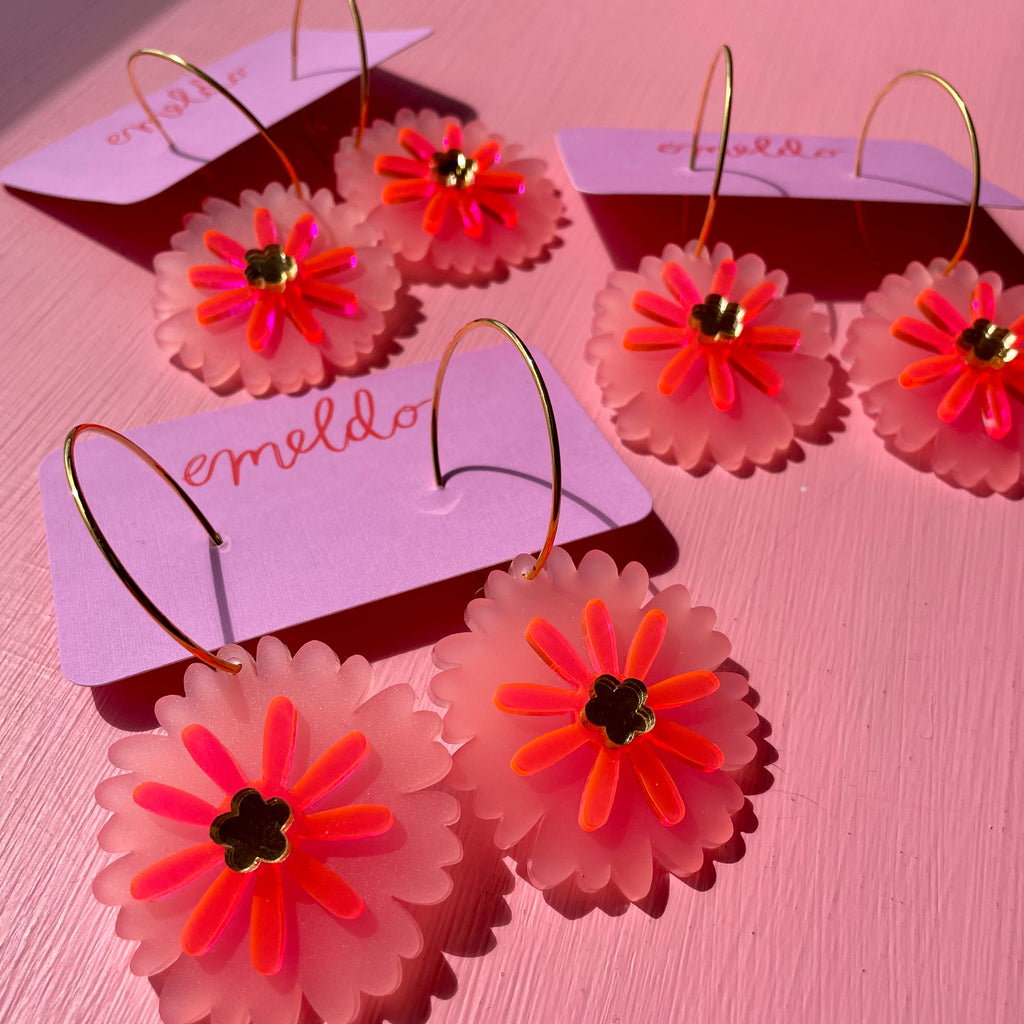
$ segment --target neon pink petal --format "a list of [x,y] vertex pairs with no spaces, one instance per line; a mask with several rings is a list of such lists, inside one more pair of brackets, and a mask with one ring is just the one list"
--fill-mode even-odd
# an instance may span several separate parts
[[673,676],[649,687],[646,703],[649,708],[656,711],[682,706],[714,693],[719,687],[719,678],[711,671],[697,670]]
[[989,376],[982,393],[982,404],[983,422],[986,430],[992,438],[999,440],[1006,436],[1012,426],[1012,416],[1009,399],[1004,385],[997,372]]
[[301,291],[304,298],[324,306],[340,314],[352,316],[358,311],[358,297],[352,291],[331,283],[312,280],[302,282]]
[[[749,321],[758,315],[776,296],[778,289],[773,281],[765,279],[745,294],[739,303],[744,311],[745,319]],[[798,337],[800,332],[796,332]]]
[[702,301],[702,296],[689,276],[678,263],[666,262],[663,267],[661,275],[662,281],[675,298],[683,307],[688,309]]
[[369,746],[364,733],[353,731],[335,743],[317,759],[292,789],[291,796],[294,805],[304,810],[332,791],[364,761],[369,751]]
[[991,322],[995,320],[996,312],[996,303],[994,291],[991,284],[980,280],[973,289],[971,297],[971,310],[973,319],[983,318]]
[[306,827],[302,834],[303,838],[328,841],[347,840],[376,837],[389,831],[394,823],[394,815],[387,806],[376,804],[358,804],[345,806],[311,814],[306,819]]
[[946,298],[933,289],[925,289],[917,297],[915,301],[918,308],[930,322],[947,334],[955,338],[969,326],[966,320]]
[[741,346],[732,346],[729,352],[729,358],[734,366],[738,369],[760,390],[768,395],[773,396],[779,393],[783,384],[783,378],[779,372],[753,351]]
[[459,213],[463,228],[467,236],[475,239],[481,236],[484,228],[482,211],[479,203],[465,193],[460,193],[456,205]]
[[140,901],[150,901],[162,898],[184,887],[218,864],[224,864],[223,849],[211,840],[176,852],[145,869],[133,878],[130,884],[130,892],[133,898]]
[[253,351],[262,351],[266,346],[273,332],[276,319],[277,304],[274,295],[265,291],[261,291],[250,315],[247,327],[247,340],[250,347]]
[[204,800],[178,788],[156,782],[145,782],[136,787],[132,795],[133,801],[139,806],[167,819],[208,828],[218,813],[218,809]]
[[231,289],[248,286],[244,273],[240,268],[217,265],[201,265],[189,268],[188,275],[189,283],[198,288],[221,289]]
[[679,823],[685,815],[685,806],[675,782],[657,753],[653,744],[642,741],[633,743],[627,750],[627,756],[642,791],[651,809],[663,825],[672,826]]
[[229,291],[205,300],[196,307],[197,319],[201,325],[207,326],[215,322],[248,311],[257,301],[259,291],[246,284],[245,286]]
[[577,721],[567,726],[542,734],[521,747],[513,756],[510,763],[512,770],[517,774],[523,776],[531,775],[550,767],[562,760],[588,742],[589,738],[588,730]]
[[398,136],[399,143],[422,160],[429,162],[437,148],[423,136],[408,127],[401,129]]
[[949,335],[932,324],[907,316],[901,316],[892,324],[891,331],[892,335],[905,342],[939,352],[945,352],[949,349],[952,340]]
[[318,226],[312,214],[304,214],[294,224],[284,247],[284,252],[300,261],[305,258],[313,242],[318,235]]
[[658,718],[654,728],[646,737],[650,742],[690,766],[706,773],[719,769],[724,762],[724,755],[717,745],[689,728],[664,718]]
[[515,207],[500,195],[479,189],[473,189],[479,207],[499,220],[505,228],[514,228],[518,219],[518,213]]
[[290,288],[283,295],[285,309],[295,325],[306,340],[312,344],[316,344],[322,341],[324,336],[323,328],[298,289]]
[[948,423],[954,421],[963,411],[969,403],[980,380],[981,376],[979,372],[965,365],[957,378],[946,393],[939,405],[937,411],[939,418]]
[[350,246],[345,246],[332,249],[304,260],[302,268],[303,287],[304,289],[310,277],[325,277],[338,271],[352,269],[357,265],[357,258],[354,249]]
[[463,147],[463,134],[460,126],[455,123],[449,123],[446,127],[442,142],[443,148],[461,150]]
[[640,351],[661,350],[679,347],[686,344],[693,332],[688,328],[661,326],[654,327],[635,327],[627,330],[623,342],[623,347],[632,351]]
[[474,188],[479,189],[521,194],[525,191],[525,177],[514,172],[496,171],[477,172],[474,182]]
[[246,265],[245,253],[246,249],[242,244],[216,230],[207,230],[203,236],[204,245],[212,253],[218,256],[237,268],[244,269]]
[[183,728],[181,735],[182,743],[196,765],[217,785],[230,797],[250,784],[232,756],[216,737],[205,726],[194,724]]
[[477,181],[481,176],[479,172],[483,172],[500,161],[500,147],[495,141],[490,141],[480,146],[471,155],[472,159],[476,161],[478,169]]
[[905,388],[911,388],[928,384],[960,369],[963,364],[959,356],[955,354],[948,354],[929,358],[912,363],[901,372],[898,379],[901,386]]
[[275,789],[286,786],[293,759],[297,720],[297,714],[294,706],[290,700],[283,696],[277,696],[269,705],[265,719],[263,735],[263,780],[267,786]]
[[403,202],[425,198],[435,194],[439,187],[432,181],[417,179],[405,179],[401,181],[387,183],[382,191],[382,199],[385,204],[392,205]]
[[[1024,313],[1014,321],[1009,328],[1010,332],[1015,335],[1019,339],[1024,333]],[[1015,342],[1014,348],[1019,347]]]
[[597,757],[585,784],[579,807],[578,822],[583,831],[593,831],[603,826],[610,816],[616,793],[620,770],[621,750],[602,746],[598,750]]
[[524,635],[529,645],[554,672],[566,681],[580,689],[589,689],[593,676],[570,643],[562,634],[543,618],[535,617],[528,623]]
[[261,975],[273,975],[279,972],[283,965],[286,933],[283,890],[280,869],[275,865],[264,864],[257,869],[255,886],[250,913],[250,955],[253,968]]
[[425,209],[422,224],[423,230],[429,234],[436,235],[443,225],[448,203],[448,199],[444,190],[438,189],[431,197]]
[[718,345],[710,348],[707,354],[707,365],[709,389],[713,405],[720,411],[727,411],[732,408],[735,398],[735,384],[728,362],[729,354],[725,346]]
[[692,341],[684,347],[667,363],[658,379],[658,391],[663,395],[671,395],[684,383],[693,368],[700,358],[702,353],[702,348],[699,343]]
[[801,339],[801,333],[798,329],[771,325],[762,326],[745,326],[742,331],[742,340],[744,347],[760,350],[789,352],[794,350],[798,345]]
[[306,817],[306,826],[302,834],[303,839],[326,840],[331,841],[347,839],[371,839],[375,836],[383,836],[394,823],[394,816],[389,808],[381,804],[349,804],[344,807],[336,807],[329,811],[319,811]]
[[365,909],[365,902],[346,881],[325,865],[298,848],[293,849],[284,864],[285,868],[300,886],[325,909],[334,916],[344,920],[358,919]]
[[680,327],[688,327],[689,311],[681,307],[665,297],[652,292],[642,290],[634,294],[632,304],[634,310],[653,319]]
[[251,873],[240,873],[225,867],[207,890],[184,925],[181,935],[181,947],[187,954],[194,956],[202,956],[214,946],[229,923],[244,895],[251,877]]
[[396,155],[380,155],[375,160],[374,169],[377,174],[392,174],[410,178],[425,178],[430,174],[429,164],[423,160],[416,160]]
[[266,207],[259,207],[254,212],[254,224],[258,247],[264,248],[278,241],[277,229],[272,215]]
[[628,650],[624,670],[627,677],[643,681],[660,651],[667,628],[668,618],[665,612],[658,609],[651,609],[645,615],[638,627]]
[[711,283],[711,293],[720,295],[724,298],[728,299],[737,274],[737,265],[734,259],[728,258],[722,261],[716,269]]
[[537,684],[504,684],[496,690],[493,699],[495,706],[504,712],[525,715],[546,715],[575,712],[580,707],[581,697],[578,691],[574,692],[554,687]]
[[607,607],[601,599],[591,599],[585,606],[582,615],[582,624],[587,651],[595,673],[617,674],[619,666],[614,625]]

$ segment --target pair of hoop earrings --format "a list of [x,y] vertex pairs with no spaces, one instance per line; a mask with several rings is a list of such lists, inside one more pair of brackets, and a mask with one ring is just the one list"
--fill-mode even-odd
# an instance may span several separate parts
[[156,621],[203,663],[186,669],[184,697],[164,696],[154,710],[167,735],[132,736],[111,746],[111,761],[127,772],[101,783],[96,797],[113,815],[99,837],[103,849],[124,855],[100,873],[93,887],[101,901],[119,907],[117,933],[138,943],[131,969],[141,975],[164,972],[160,1014],[168,1024],[182,1024],[208,1014],[295,1024],[304,997],[321,1017],[343,1024],[358,1012],[361,993],[388,995],[401,983],[402,960],[418,956],[423,936],[405,906],[439,904],[452,888],[445,869],[462,858],[453,830],[459,805],[439,784],[470,793],[477,817],[497,820],[494,843],[517,858],[531,882],[543,890],[564,882],[591,893],[610,887],[634,902],[647,895],[656,871],[687,876],[733,837],[744,796],[735,775],[755,758],[757,715],[744,699],[749,689],[742,674],[719,670],[730,649],[709,608],[693,607],[686,589],[674,584],[647,601],[649,574],[636,562],[619,573],[610,555],[592,550],[578,564],[553,544],[561,505],[558,436],[544,380],[528,349],[509,327],[494,320],[476,320],[455,334],[441,362],[434,390],[431,435],[435,482],[443,487],[437,444],[438,409],[445,369],[462,336],[480,325],[498,329],[526,359],[545,408],[552,454],[552,509],[541,555],[517,557],[507,571],[491,572],[481,597],[467,606],[468,631],[437,643],[431,695],[444,706],[443,738],[463,745],[452,755],[436,740],[442,724],[432,711],[414,711],[414,693],[402,684],[372,694],[372,670],[363,658],[340,659],[321,642],[306,643],[294,656],[273,636],[260,639],[255,658],[234,644],[213,655],[188,638],[154,606],[113,553],[84,499],[73,459],[78,437],[96,431],[125,445],[162,476],[192,510],[214,545],[221,538],[180,486],[145,452],[109,428],[86,424],[73,429],[64,445],[68,482],[83,518],[112,568]]
[[[720,243],[710,253],[705,246],[717,199],[731,114],[732,54],[724,45],[712,61],[698,109],[690,161],[692,171],[711,79],[722,53],[726,64],[725,109],[714,180],[701,234],[682,249],[671,243],[660,257],[644,257],[637,273],[614,271],[597,297],[593,336],[585,347],[606,404],[613,410],[616,429],[625,442],[691,469],[708,459],[733,472],[750,463],[765,465],[784,453],[800,430],[816,422],[830,398],[829,332],[825,315],[814,312],[812,295],[785,295],[786,276],[750,253],[735,260],[729,247]],[[920,76],[940,84],[958,104],[971,140],[974,182],[966,232],[952,261],[912,262],[903,275],[889,275],[863,302],[864,317],[852,323],[842,355],[851,363],[851,380],[864,387],[863,405],[889,443],[961,486],[1007,491],[1024,477],[1024,409],[1012,410],[1024,401],[1024,360],[1017,360],[1019,340],[1024,336],[1024,286],[1003,290],[1001,278],[962,261],[979,201],[981,174],[976,132],[963,99],[945,79],[928,71],[908,71],[889,82],[873,102],[859,137],[854,174],[859,177],[866,134],[879,103],[899,81]]]
[[[152,49],[137,50],[128,60],[129,79],[137,99],[173,149],[172,140],[138,88],[132,64],[141,56],[154,56],[187,69],[234,104],[268,142],[282,162],[291,184],[243,191],[237,205],[218,198],[206,199],[202,212],[186,216],[183,230],[171,239],[171,251],[156,256],[158,343],[213,387],[227,386],[237,378],[250,393],[291,392],[320,383],[329,375],[357,373],[379,356],[386,342],[386,315],[394,306],[403,275],[415,277],[437,272],[459,279],[487,280],[504,266],[517,266],[537,257],[552,240],[563,207],[541,161],[523,158],[520,146],[507,144],[478,121],[467,123],[429,111],[399,111],[393,124],[378,120],[367,129],[369,75],[364,32],[355,0],[349,0],[360,46],[361,92],[359,124],[353,135],[341,140],[335,162],[339,203],[327,189],[314,194],[300,181],[292,164],[253,113],[217,81],[179,56]],[[301,0],[295,6],[292,29],[292,67],[295,74]]]

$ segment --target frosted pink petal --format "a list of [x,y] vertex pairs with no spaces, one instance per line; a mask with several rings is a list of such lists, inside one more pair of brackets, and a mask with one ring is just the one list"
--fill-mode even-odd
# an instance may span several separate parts
[[[827,317],[814,311],[812,296],[786,294],[786,276],[777,271],[766,272],[763,260],[748,254],[734,261],[731,249],[721,244],[696,256],[696,241],[682,249],[670,244],[659,257],[644,257],[636,273],[614,271],[595,301],[593,333],[585,348],[586,359],[593,364],[604,403],[612,410],[616,431],[633,448],[650,452],[690,470],[709,458],[730,471],[740,471],[746,464],[768,464],[791,445],[797,429],[814,423],[830,399],[829,333]],[[695,344],[692,348],[636,351],[623,343],[638,329],[659,325],[680,327],[687,322],[694,295],[700,302],[710,293],[720,266],[734,263],[737,271],[730,292],[752,302],[756,311],[753,322],[748,317],[736,343]],[[758,365],[761,375],[781,384],[775,394],[766,394],[746,376],[731,371],[724,357],[713,353],[719,347],[756,351],[770,372]],[[656,320],[633,307],[635,295],[644,295],[641,304],[661,318]],[[693,285],[693,291],[680,292],[683,276]],[[719,275],[719,283],[727,280],[732,270]]]
[[[367,129],[357,150],[351,137],[342,139],[335,161],[339,193],[353,210],[382,232],[386,244],[413,264],[423,264],[435,270],[479,277],[491,276],[503,265],[516,266],[539,256],[554,238],[563,207],[540,161],[521,158],[519,146],[505,143],[477,120],[464,125],[452,118],[440,119],[435,112],[400,110],[393,125],[379,120]],[[434,153],[457,147],[477,161],[477,174],[473,183],[462,189],[435,180],[429,166]],[[423,171],[405,167],[409,177],[395,178],[401,165],[391,161],[405,151],[424,161]],[[450,139],[462,140],[459,146],[449,147]],[[387,177],[378,171],[391,168]]]
[[[158,343],[213,387],[240,385],[256,395],[270,391],[293,392],[340,373],[356,373],[374,359],[386,343],[384,314],[394,306],[400,278],[392,253],[381,246],[381,232],[325,191],[303,198],[275,183],[260,193],[244,191],[237,205],[210,198],[201,213],[188,216],[185,229],[172,238],[172,250],[156,256]],[[210,252],[224,261],[222,278],[200,276],[205,286],[230,281],[228,274],[245,269],[245,250],[261,247],[255,228],[256,209],[265,210],[298,262],[298,274],[274,300],[265,290],[242,284],[214,297],[188,283],[190,271],[198,266],[204,273],[211,263]],[[305,293],[306,285],[315,281],[342,288],[353,297],[340,306],[326,304],[324,317],[282,300],[292,292]]]
[[[400,983],[404,962],[417,954],[423,939],[408,907],[440,903],[452,889],[445,867],[462,856],[451,827],[459,811],[454,798],[431,788],[445,776],[452,759],[437,739],[441,722],[432,712],[417,710],[411,687],[394,685],[374,693],[371,667],[360,657],[342,663],[325,644],[308,643],[292,657],[280,642],[264,637],[254,658],[238,646],[219,652],[242,663],[237,677],[194,664],[185,674],[185,696],[158,700],[155,714],[167,735],[134,735],[113,745],[110,756],[130,774],[102,785],[97,794],[114,815],[107,831],[126,854],[99,874],[95,886],[98,897],[118,907],[118,933],[136,945],[131,967],[140,974],[162,972],[161,1017],[171,1024],[200,1020],[296,1024],[305,995],[315,1016],[346,1024],[358,1010],[361,993],[388,994]],[[131,880],[171,857],[184,865],[195,826],[163,817],[133,801],[133,790],[160,798],[159,785],[190,794],[223,812],[228,803],[224,790],[198,766],[183,745],[181,733],[194,724],[207,729],[231,755],[250,786],[291,802],[296,817],[287,832],[292,848],[280,865],[263,864],[245,875],[224,868],[224,849],[211,841],[202,845],[206,868],[176,889],[147,902],[132,897]],[[356,732],[364,736],[374,756],[317,801],[315,813],[306,813],[289,798],[287,777],[277,789],[260,775],[281,775],[288,730],[287,704],[294,706],[296,718],[292,778],[301,777],[341,738]],[[355,892],[372,927],[351,928],[324,905],[350,913],[356,908],[347,893]],[[325,902],[310,897],[287,869],[298,849],[297,872]],[[277,966],[280,922],[285,921],[282,965],[274,974],[260,974]],[[282,878],[283,918],[277,911],[276,878]],[[303,872],[304,857],[323,867]]]
[[[531,581],[520,575],[531,563],[524,555],[505,572],[491,572],[482,597],[467,608],[468,631],[437,643],[433,657],[441,670],[431,682],[432,696],[446,707],[446,736],[463,743],[454,756],[453,785],[472,792],[473,808],[479,817],[496,820],[494,841],[511,852],[534,884],[544,889],[567,881],[589,893],[613,884],[631,900],[647,894],[656,863],[675,873],[688,874],[702,866],[705,851],[727,842],[744,796],[726,771],[738,771],[755,756],[756,747],[749,735],[759,719],[743,698],[748,691],[743,676],[725,672],[717,689],[710,686],[710,671],[729,655],[728,642],[715,630],[712,610],[692,607],[685,589],[671,585],[652,600],[647,592],[648,575],[634,562],[620,572],[608,554],[591,550],[577,567],[563,550],[555,549],[543,571]],[[524,639],[525,626],[539,617],[561,636],[576,638],[597,607],[603,605],[612,624],[617,651],[625,652],[639,632],[645,657],[635,654],[631,668],[642,671],[658,638],[639,628],[649,612],[657,613],[647,622],[665,621],[664,635],[645,674],[651,692],[674,706],[657,709],[656,716],[706,740],[688,763],[651,746],[688,812],[678,824],[667,827],[654,811],[634,768],[621,768],[611,791],[612,755],[594,729],[546,715],[509,714],[494,703],[503,687],[551,686],[551,671]],[[646,775],[670,819],[671,789],[658,783],[662,770],[654,765]],[[601,762],[586,801],[584,819],[593,830],[582,829],[579,815],[596,763]],[[703,770],[712,747],[719,750],[719,769]],[[721,751],[729,750],[728,770]],[[636,750],[637,741],[619,750]],[[528,764],[518,763],[523,750]]]

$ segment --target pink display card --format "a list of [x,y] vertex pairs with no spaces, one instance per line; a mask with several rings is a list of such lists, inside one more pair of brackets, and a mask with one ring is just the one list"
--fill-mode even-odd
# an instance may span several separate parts
[[[865,145],[862,176],[853,176],[857,139],[760,133],[730,133],[720,191],[721,195],[953,204],[968,203],[973,182],[970,171],[939,150],[925,143],[870,138]],[[688,170],[692,133],[641,129],[569,128],[556,133],[557,144],[573,184],[581,193],[601,195],[708,195],[712,183],[719,137],[716,133],[702,133],[695,171]],[[1024,200],[988,182],[982,182],[981,205],[1024,209]]]
[[[136,102],[4,168],[0,180],[10,186],[48,195],[127,205],[154,196],[256,134],[255,128],[224,98],[198,78],[186,75],[167,89],[147,94],[147,100],[175,142],[173,151]],[[297,77],[291,75],[290,31],[282,31],[262,39],[202,69],[235,94],[268,127],[359,76],[360,64],[356,33],[305,30],[300,33]],[[431,35],[431,28],[366,32],[368,62],[374,66]],[[147,63],[161,63],[155,58],[141,58],[135,65],[140,82],[146,82]],[[131,96],[130,85],[125,77],[125,94]]]
[[[250,638],[499,563],[541,546],[550,508],[550,457],[544,418],[533,381],[511,345],[456,355],[448,369],[440,410],[441,469],[451,476],[443,490],[433,483],[429,438],[430,402],[437,362],[418,364],[312,390],[301,397],[280,396],[126,431],[179,480],[227,541],[215,550],[185,506],[156,474],[122,447],[106,438],[84,437],[75,449],[84,494],[115,552],[156,604],[187,633],[209,648]],[[69,493],[59,449],[43,459],[40,474],[63,672],[75,684],[102,684],[181,660],[184,652],[148,616],[117,579],[89,536]],[[562,515],[557,541],[564,543],[637,522],[651,511],[651,499],[542,356],[538,356],[557,417],[564,473]]]

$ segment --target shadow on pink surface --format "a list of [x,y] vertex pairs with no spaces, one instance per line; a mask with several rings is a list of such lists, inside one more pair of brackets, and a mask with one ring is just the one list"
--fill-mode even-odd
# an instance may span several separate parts
[[[756,745],[756,754],[749,764],[733,776],[746,798],[740,810],[733,816],[734,830],[730,839],[720,847],[704,850],[704,862],[698,871],[681,879],[682,883],[699,892],[709,891],[717,881],[717,863],[730,864],[738,862],[746,852],[745,835],[757,831],[758,821],[750,797],[765,793],[775,782],[769,766],[778,760],[778,752],[768,739],[772,732],[770,723],[758,714],[758,725],[750,735]],[[653,881],[647,896],[634,903],[621,894],[615,886],[609,886],[596,893],[582,893],[572,878],[543,892],[544,899],[553,909],[568,919],[577,920],[598,909],[611,917],[621,916],[633,906],[654,919],[664,915],[669,899],[671,882],[669,873],[655,862]],[[748,672],[730,657],[718,668],[750,678]],[[744,699],[753,709],[760,703],[760,695],[751,687]],[[526,879],[524,864],[518,864],[517,873]]]
[[[200,209],[205,198],[216,195],[234,203],[244,189],[263,189],[271,182],[284,180],[284,171],[271,148],[258,135],[204,166],[173,187],[146,201],[122,206],[41,195],[18,189],[7,189],[12,195],[104,246],[149,270],[156,254],[168,248],[171,236],[180,230],[185,215]],[[359,82],[353,80],[271,127],[271,136],[293,162],[300,179],[314,192],[324,187],[334,193],[335,181],[333,158],[339,139],[352,130],[358,116]],[[469,121],[475,117],[474,110],[462,102],[376,68],[371,71],[371,119],[392,119],[400,107],[428,108]]]
[[[860,301],[879,284],[885,273],[901,273],[912,259],[924,262],[955,250],[966,224],[966,208],[957,205],[885,203],[857,204],[849,201],[727,196],[720,199],[709,241],[727,241],[736,255],[751,252],[763,257],[769,269],[783,269],[789,277],[789,292],[810,292],[820,300]],[[634,271],[643,255],[660,254],[668,242],[680,244],[699,235],[707,199],[703,197],[673,196],[588,196],[584,197],[615,267]],[[984,209],[979,209],[966,258],[981,269],[997,271],[1008,285],[1024,282],[1024,255]]]
[[[371,661],[419,648],[428,648],[446,635],[465,631],[465,606],[481,591],[490,569],[485,569],[277,631],[276,635],[293,653],[308,641],[318,640],[329,645],[343,661],[353,655],[361,655]],[[156,728],[155,701],[167,694],[182,694],[186,660],[152,671],[90,689],[98,714],[117,728],[131,732]],[[621,568],[631,561],[641,561],[652,575],[664,573],[677,563],[679,552],[676,542],[660,519],[653,512],[637,524],[612,529],[615,523],[606,522],[610,532],[563,546],[577,562],[587,550],[598,547],[608,552]],[[257,638],[246,638],[238,642],[255,657]],[[562,492],[564,501],[580,500],[569,492]],[[230,636],[230,621],[221,621]]]

